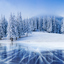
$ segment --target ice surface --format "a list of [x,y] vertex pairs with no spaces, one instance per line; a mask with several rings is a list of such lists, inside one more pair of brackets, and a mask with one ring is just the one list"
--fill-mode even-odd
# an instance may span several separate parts
[[[2,63],[2,64],[64,64],[64,50],[41,51],[37,49],[37,50],[34,51],[30,51],[29,48],[26,48],[27,47],[21,46],[21,45],[17,44],[17,46],[16,45],[13,45],[11,46],[9,51],[2,49],[4,51],[0,52],[0,63]],[[2,48],[5,46],[2,46]],[[6,47],[7,47],[7,46]],[[7,49],[7,48],[6,48]],[[11,49],[12,49],[12,50]]]
[[11,43],[10,40],[6,40],[6,39],[0,41],[2,44],[0,46],[1,47],[3,48],[0,50],[0,63],[3,64],[64,64],[64,38],[63,40],[64,36],[63,34],[57,34],[42,32],[33,32],[31,36],[30,34],[28,37],[21,38],[16,41],[12,42],[15,44],[11,45],[9,44]]

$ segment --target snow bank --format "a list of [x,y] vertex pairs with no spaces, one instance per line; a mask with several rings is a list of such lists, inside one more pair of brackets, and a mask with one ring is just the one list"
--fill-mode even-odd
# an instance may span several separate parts
[[[33,32],[32,34],[27,37],[23,37],[19,39],[18,40],[13,42],[16,46],[16,43],[21,45],[21,46],[26,48],[27,49],[33,51],[31,50],[35,51],[40,50],[38,51],[42,50],[40,51],[44,50],[42,51],[49,50],[47,51],[51,50],[62,49],[64,49],[64,34],[57,34],[44,32]],[[9,40],[5,40],[7,39],[3,40],[0,40],[0,44],[1,42],[2,44],[7,46],[9,48],[10,46],[11,41]],[[9,49],[8,49],[8,50],[9,50]]]
[[48,50],[60,49],[64,49],[64,35],[62,34],[49,33],[43,32],[33,32],[32,35],[31,35],[27,37],[18,39],[16,42],[17,43],[19,43],[23,46],[28,47],[28,49],[33,50],[35,49],[38,50],[36,49],[41,50],[46,50],[50,51]]

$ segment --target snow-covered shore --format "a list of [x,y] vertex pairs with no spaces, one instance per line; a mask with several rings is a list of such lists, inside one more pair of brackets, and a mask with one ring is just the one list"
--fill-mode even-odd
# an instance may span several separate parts
[[[59,49],[64,49],[64,34],[57,34],[53,33],[41,32],[33,32],[32,34],[27,37],[23,37],[18,39],[18,40],[13,42],[15,45],[15,43],[20,44],[22,44],[20,45],[26,47],[30,50],[37,50],[35,51],[40,50],[46,50],[50,51],[48,50]],[[0,44],[1,43],[5,45],[8,45],[12,42],[9,40],[4,39],[6,40],[0,40]]]
[[35,49],[38,50],[38,49],[41,50],[47,50],[60,49],[64,49],[64,34],[57,34],[53,33],[41,32],[33,32],[31,36],[30,34],[28,37],[21,38],[16,41],[16,43],[20,43],[24,46],[29,48],[31,50]]

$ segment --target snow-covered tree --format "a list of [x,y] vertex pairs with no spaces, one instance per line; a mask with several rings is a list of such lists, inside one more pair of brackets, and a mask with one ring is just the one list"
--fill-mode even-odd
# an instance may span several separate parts
[[23,34],[23,25],[21,13],[20,12],[17,16],[18,28],[18,34],[20,38]]
[[24,19],[23,22],[23,31],[25,35],[26,32],[26,19]]
[[41,31],[42,31],[43,20],[44,19],[40,18],[38,20],[38,30]]
[[37,29],[37,18],[32,18],[31,21],[30,25],[31,23],[31,29],[34,31],[38,30]]
[[16,29],[15,20],[15,16],[13,15],[11,15],[9,20],[8,27],[7,32],[8,30],[7,35],[8,33],[8,38],[12,41],[14,41],[12,40],[16,38],[16,34],[15,27]]
[[47,32],[52,32],[52,21],[50,17],[48,17],[47,20]]
[[0,21],[0,40],[4,37],[4,33],[5,34],[3,30],[2,23]]
[[58,19],[57,17],[52,17],[54,16],[50,17],[52,16],[45,16],[42,18],[43,17],[36,18],[32,18],[30,19],[30,23],[32,31],[38,31],[36,30],[43,31],[41,30],[54,33],[61,33],[61,24],[59,23],[61,23]]
[[30,26],[31,24],[31,29],[33,32],[34,28],[34,22],[32,18],[31,18],[30,22],[31,20]]
[[52,32],[55,33],[56,33],[56,20],[54,16],[52,19]]
[[61,29],[61,33],[64,33],[64,17],[62,20]]
[[47,21],[46,17],[43,17],[43,30],[46,31],[47,29]]
[[19,38],[18,28],[18,24],[19,25],[17,21],[15,19],[15,27],[16,39],[16,41],[18,37]]
[[28,26],[27,32],[30,33],[31,33],[31,27],[29,19],[27,22],[27,28]]
[[6,36],[7,30],[7,24],[8,24],[4,16],[3,18],[1,15],[0,26],[0,39]]
[[61,25],[59,20],[56,19],[56,33],[60,33],[61,28],[60,25]]
[[28,37],[28,33],[31,33],[31,28],[30,23],[28,19],[26,19],[25,22],[25,32]]
[[1,17],[1,20],[0,20],[2,24],[2,27],[4,32],[4,36],[6,36],[7,31],[7,27],[8,23],[6,19],[4,18],[6,17]]

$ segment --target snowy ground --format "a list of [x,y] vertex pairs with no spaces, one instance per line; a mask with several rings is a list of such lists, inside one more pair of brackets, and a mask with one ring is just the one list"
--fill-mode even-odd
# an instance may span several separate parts
[[41,32],[33,32],[32,34],[27,37],[21,38],[14,42],[19,43],[20,43],[24,46],[29,48],[31,50],[35,49],[38,50],[46,50],[59,49],[64,49],[64,34],[57,34],[53,33]]
[[[19,39],[16,41],[14,41],[14,43],[18,43],[25,47],[29,48],[29,50],[35,50],[36,48],[36,52],[38,49],[39,51],[42,50],[46,50],[59,49],[64,49],[64,34],[57,34],[53,33],[41,32],[33,32],[32,34],[27,37],[23,37]],[[0,44],[1,42],[4,46],[5,44],[8,45],[12,42],[10,40],[6,40],[5,38],[2,40],[0,40]]]

